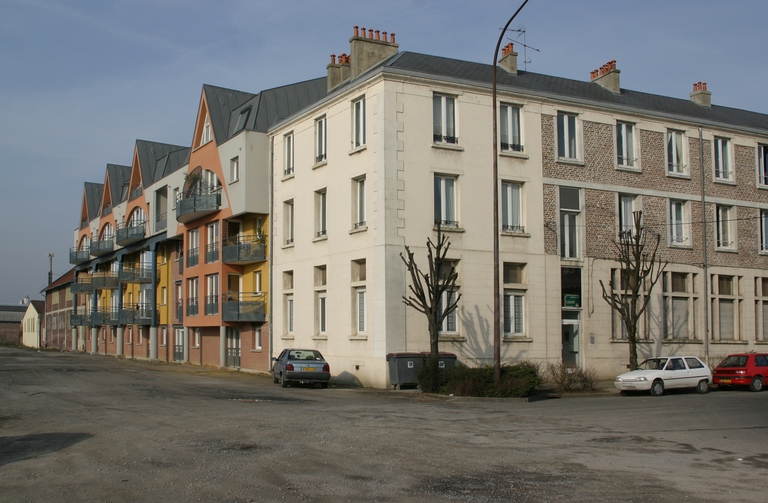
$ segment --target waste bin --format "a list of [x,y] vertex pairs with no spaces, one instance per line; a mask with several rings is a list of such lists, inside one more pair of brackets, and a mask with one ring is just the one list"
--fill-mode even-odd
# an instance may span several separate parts
[[[401,389],[404,386],[418,386],[418,375],[429,357],[430,352],[409,353],[405,352],[403,353],[391,353],[387,355],[390,380],[391,385],[397,389]],[[456,365],[456,355],[451,353],[441,352],[438,355],[440,368],[450,368]]]

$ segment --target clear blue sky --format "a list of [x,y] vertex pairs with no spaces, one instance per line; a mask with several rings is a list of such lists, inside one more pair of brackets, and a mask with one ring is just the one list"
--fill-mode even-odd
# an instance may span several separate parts
[[[0,210],[0,303],[17,303],[25,294],[37,299],[48,278],[48,253],[54,253],[54,278],[66,272],[85,181],[103,183],[107,163],[130,164],[136,138],[189,146],[203,83],[252,92],[324,75],[330,54],[347,52],[354,24],[395,33],[401,50],[490,63],[499,31],[523,0],[506,1],[402,0],[373,1],[141,0],[3,0],[0,21]],[[599,0],[531,0],[510,27],[527,29],[527,43],[541,52],[529,52],[529,71],[588,81],[590,71],[615,58],[624,88],[687,99],[694,81],[706,81],[714,104],[768,113],[765,21],[768,17],[768,1],[655,0],[633,1]]]

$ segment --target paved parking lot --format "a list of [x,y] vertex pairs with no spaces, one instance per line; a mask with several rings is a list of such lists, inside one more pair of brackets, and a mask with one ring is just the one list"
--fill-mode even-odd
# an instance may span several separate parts
[[612,395],[540,401],[453,399],[410,392],[338,388],[281,388],[268,377],[189,366],[116,360],[110,357],[0,348],[0,499],[4,501],[201,501],[205,502],[292,501],[334,502],[338,501],[595,502],[765,501],[768,487],[768,392],[714,392],[704,395],[682,392],[661,397]]

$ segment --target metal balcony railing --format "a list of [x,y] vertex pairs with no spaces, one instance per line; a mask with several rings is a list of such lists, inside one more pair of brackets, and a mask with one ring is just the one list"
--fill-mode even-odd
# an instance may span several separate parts
[[219,210],[221,203],[220,187],[204,187],[194,188],[179,194],[177,202],[177,221],[181,223],[189,222]]
[[158,231],[166,228],[167,226],[167,213],[161,213],[156,215],[155,220],[155,231]]
[[106,290],[117,289],[119,282],[118,273],[112,272],[94,272],[92,278],[93,288],[99,290]]
[[240,292],[238,293],[228,293],[222,295],[222,319],[226,322],[262,322],[266,321],[266,292]]
[[183,320],[183,299],[179,299],[177,302],[176,319],[180,324]]
[[187,299],[187,316],[197,316],[199,312],[199,308],[197,298],[189,298],[191,299]]
[[191,267],[199,265],[199,252],[198,248],[190,248],[187,252],[187,267]]
[[152,324],[153,306],[149,303],[138,303],[124,306],[119,310],[118,321],[121,324],[129,324],[148,325]]
[[116,233],[116,242],[118,245],[125,246],[141,240],[145,237],[146,227],[146,221],[142,221],[138,222],[131,222],[120,224],[118,225]]
[[76,265],[84,263],[90,261],[90,249],[79,249],[76,247],[70,248],[70,258],[69,260],[70,264]]
[[90,276],[87,278],[78,278],[75,282],[71,283],[70,288],[72,294],[85,294],[93,292],[93,287]]
[[109,307],[99,307],[91,313],[91,324],[95,326],[102,325],[117,325],[119,316],[117,308]]
[[248,234],[235,237],[225,238],[223,242],[222,258],[224,263],[239,264],[245,264],[262,261],[266,260],[265,246],[266,236],[255,234]]
[[119,271],[118,276],[119,281],[126,283],[151,283],[153,278],[152,271],[152,263],[135,263],[133,264],[127,263],[122,265]]
[[106,207],[102,209],[101,214],[102,217],[106,216],[112,213],[112,206],[110,205],[111,206],[106,206]]
[[90,315],[87,311],[87,308],[84,306],[79,306],[70,316],[70,326],[76,327],[79,326],[90,326]]
[[143,191],[142,187],[140,186],[131,190],[129,197],[129,201],[131,201],[142,195]]
[[219,246],[218,241],[214,243],[209,243],[206,248],[206,260],[205,258],[206,263],[210,263],[218,261],[219,255]]
[[217,295],[205,296],[205,302],[204,311],[206,316],[213,315],[219,315],[219,299]]
[[113,251],[114,249],[114,237],[110,236],[96,240],[92,240],[90,244],[90,254],[94,256],[99,256],[104,255]]

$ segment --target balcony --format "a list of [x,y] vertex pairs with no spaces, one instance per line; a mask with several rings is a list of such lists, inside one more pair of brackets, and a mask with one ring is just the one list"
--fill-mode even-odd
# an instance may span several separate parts
[[95,326],[104,325],[118,325],[118,312],[117,308],[107,307],[98,307],[95,311],[91,313],[91,324]]
[[120,310],[118,316],[118,322],[123,325],[127,324],[148,325],[152,325],[152,316],[153,312],[152,305],[148,303],[139,303],[137,304],[131,304]]
[[126,224],[119,224],[117,228],[116,237],[116,243],[121,246],[127,246],[145,238],[146,221],[142,221],[140,222],[129,222]]
[[137,264],[123,264],[118,274],[119,281],[125,283],[151,283],[153,279],[152,268],[152,263],[139,263]]
[[132,201],[142,195],[143,191],[142,187],[140,185],[132,190],[131,191],[129,197],[129,201]]
[[205,312],[204,310],[206,316],[215,315],[219,315],[219,300],[217,295],[210,296],[206,296],[205,299]]
[[90,246],[90,254],[94,256],[101,256],[111,252],[114,250],[114,238],[110,236],[97,240],[91,241]]
[[76,312],[72,313],[70,316],[70,326],[74,327],[81,326],[90,326],[90,314],[86,313],[86,308],[83,306],[78,307]]
[[71,283],[70,288],[72,294],[89,294],[93,292],[93,287],[90,276],[87,278],[78,278],[75,282]]
[[163,213],[156,215],[155,222],[155,232],[165,229],[166,229],[167,225],[167,213]]
[[214,243],[208,243],[206,250],[206,263],[210,263],[218,261],[219,257],[219,246],[218,241]]
[[179,299],[177,302],[176,319],[178,323],[182,323],[183,321],[183,299]]
[[70,264],[77,265],[90,261],[90,250],[88,249],[83,250],[76,247],[70,248],[70,258],[69,260]]
[[266,321],[266,293],[262,292],[256,293],[249,293],[241,292],[239,293],[230,293],[222,295],[222,311],[223,315],[222,320],[225,322],[262,322]]
[[197,316],[199,312],[197,298],[190,298],[187,302],[187,316]]
[[113,272],[94,272],[91,281],[94,289],[101,290],[108,290],[117,289],[119,281],[118,274]]
[[266,260],[265,246],[266,236],[252,234],[228,238],[223,240],[222,258],[224,263],[235,264],[248,264]]
[[177,221],[181,223],[186,223],[197,219],[209,214],[219,211],[221,203],[220,187],[213,188],[203,187],[201,188],[195,188],[179,194],[177,202]]
[[199,261],[199,252],[198,248],[190,248],[187,253],[187,267],[193,267],[198,265]]

